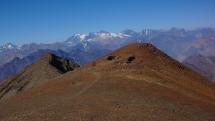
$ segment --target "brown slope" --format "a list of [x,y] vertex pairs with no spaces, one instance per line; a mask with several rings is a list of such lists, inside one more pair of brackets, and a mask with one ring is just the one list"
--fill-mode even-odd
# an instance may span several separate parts
[[68,71],[70,71],[79,66],[73,62],[59,57],[51,53],[45,53],[38,61],[31,65],[27,67],[22,71],[10,79],[6,80],[5,82],[0,85],[0,99],[4,99],[17,94],[21,92],[29,89],[42,84],[64,73]]
[[58,121],[126,121],[156,121],[154,120],[169,121],[175,120],[180,121],[211,121],[215,120],[215,88],[213,84],[201,76],[179,63],[149,44],[130,44],[95,61],[86,65],[79,70],[67,73],[66,74],[29,91],[27,91],[18,96],[9,99],[3,102],[0,102],[0,108],[5,110],[0,112],[0,119],[10,121],[27,121],[32,120],[39,121],[43,120]]

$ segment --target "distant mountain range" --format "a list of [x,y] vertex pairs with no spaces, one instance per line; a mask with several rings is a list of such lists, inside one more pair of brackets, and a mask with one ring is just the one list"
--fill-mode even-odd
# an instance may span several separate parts
[[[93,60],[106,54],[109,52],[129,43],[138,42],[142,42],[151,43],[172,57],[182,62],[184,60],[188,57],[195,55],[199,55],[200,54],[204,56],[215,56],[215,28],[205,28],[189,30],[174,28],[167,30],[161,30],[145,29],[140,32],[138,32],[131,30],[125,30],[121,32],[115,33],[117,32],[109,32],[105,31],[93,32],[86,34],[75,34],[70,37],[65,41],[48,44],[35,44],[37,43],[26,44],[19,46],[10,43],[0,46],[0,69],[2,70],[6,70],[10,73],[10,69],[6,69],[10,67],[4,65],[13,65],[9,63],[23,63],[16,60],[21,60],[28,56],[35,53],[41,53],[37,51],[43,50],[60,51],[64,53],[64,57],[73,58],[77,63],[83,64]],[[9,75],[6,75],[1,71],[0,76],[0,81]],[[38,56],[32,59],[26,59],[29,61],[26,65],[34,62],[36,58],[38,58],[40,54]],[[25,66],[20,66],[23,67],[15,70],[21,70]],[[11,74],[15,74],[12,71]]]
[[183,61],[184,64],[196,71],[200,73],[206,77],[211,80],[214,80],[215,82],[215,56],[207,56],[197,55],[193,55],[195,56],[191,56],[187,58]]

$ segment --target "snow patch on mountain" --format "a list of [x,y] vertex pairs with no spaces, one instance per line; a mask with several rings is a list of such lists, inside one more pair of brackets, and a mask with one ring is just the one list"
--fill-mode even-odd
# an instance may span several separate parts
[[98,32],[92,32],[87,34],[83,34],[79,33],[75,34],[68,39],[66,40],[67,46],[74,46],[78,45],[78,44],[83,46],[85,48],[87,47],[88,43],[95,42],[106,43],[110,43],[110,45],[113,41],[117,42],[121,40],[125,40],[130,37],[132,36],[127,34],[121,33],[110,32],[104,31],[100,31]]
[[1,46],[0,47],[0,52],[7,50],[14,49],[18,49],[18,46],[14,45],[11,43],[7,43]]
[[74,37],[80,39],[80,41],[86,40],[84,39],[88,36],[85,34],[75,34]]
[[102,39],[106,40],[112,38],[122,38],[120,39],[130,37],[130,35],[128,35],[121,33],[105,32],[99,32],[95,33],[96,36],[94,37],[98,39]]

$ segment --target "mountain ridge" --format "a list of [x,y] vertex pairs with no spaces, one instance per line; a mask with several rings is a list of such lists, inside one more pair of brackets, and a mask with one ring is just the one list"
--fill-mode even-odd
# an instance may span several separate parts
[[27,66],[26,68],[14,76],[5,81],[1,83],[0,88],[0,99],[5,99],[12,96],[20,93],[20,92],[28,90],[44,83],[51,79],[52,79],[60,75],[69,71],[73,71],[74,69],[79,67],[79,65],[70,60],[67,60],[57,56],[50,52],[45,54],[41,57],[41,58],[32,64]]
[[[174,28],[167,30],[163,30],[145,29],[139,32],[131,30],[125,30],[121,32],[106,32],[108,31],[91,32],[87,34],[75,34],[70,37],[65,41],[47,44],[38,44],[34,43],[22,45],[23,46],[18,46],[14,45],[15,48],[8,49],[0,52],[0,68],[7,63],[11,62],[15,58],[19,58],[21,59],[27,56],[40,50],[50,50],[54,51],[61,50],[70,54],[67,54],[68,57],[72,57],[77,63],[84,64],[89,62],[108,53],[129,43],[140,42],[151,43],[175,59],[181,62],[190,56],[200,54],[204,56],[215,56],[213,52],[214,52],[215,38],[215,29],[211,28],[205,28],[189,30],[183,29]],[[11,45],[10,43],[5,45]]]
[[59,50],[55,51],[51,50],[39,50],[37,51],[32,53],[27,56],[22,58],[17,58],[19,57],[14,58],[13,60],[8,63],[7,63],[0,67],[0,81],[2,81],[6,79],[11,76],[12,76],[21,71],[27,66],[33,63],[40,58],[43,54],[48,53],[53,53],[59,56],[73,61],[73,60],[69,54],[63,51]]

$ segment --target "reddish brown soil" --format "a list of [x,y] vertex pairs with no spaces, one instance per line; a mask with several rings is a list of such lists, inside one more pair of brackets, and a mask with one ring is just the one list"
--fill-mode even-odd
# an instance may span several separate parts
[[0,119],[3,121],[84,121],[215,121],[215,87],[213,83],[169,57],[153,46],[149,44],[138,44],[134,43],[126,46],[115,51],[86,65],[79,69],[60,76],[44,84],[3,101],[0,104]]

